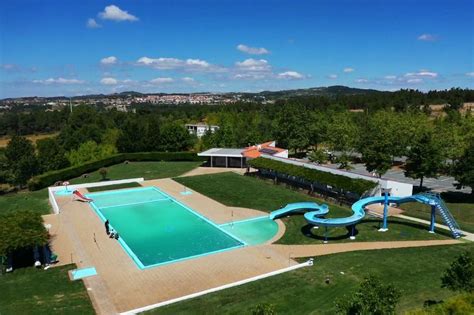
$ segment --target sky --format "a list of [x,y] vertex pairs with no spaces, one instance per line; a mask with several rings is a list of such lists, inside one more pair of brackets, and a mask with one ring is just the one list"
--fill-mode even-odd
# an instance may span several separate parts
[[0,98],[28,96],[69,96],[127,91],[152,92],[228,92],[235,91],[252,92],[337,85],[384,90],[411,88],[425,91],[455,87],[474,88],[474,0],[357,0],[280,1],[248,0],[134,0],[122,1],[82,0],[0,0]]

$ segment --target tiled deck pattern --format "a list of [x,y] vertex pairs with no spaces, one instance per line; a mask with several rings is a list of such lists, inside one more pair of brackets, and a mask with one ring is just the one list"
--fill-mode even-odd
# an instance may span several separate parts
[[[122,248],[118,242],[107,237],[102,223],[99,218],[88,204],[75,201],[70,197],[58,197],[57,201],[62,212],[58,215],[49,215],[44,217],[46,222],[52,225],[51,229],[53,250],[58,253],[62,263],[75,262],[80,268],[94,266],[99,275],[84,280],[96,311],[101,314],[109,314],[126,311],[256,276],[296,264],[291,258],[315,256],[347,251],[360,250],[451,244],[459,241],[427,241],[355,243],[316,245],[274,245],[268,244],[232,250],[148,269],[140,270]],[[218,224],[265,215],[265,213],[251,209],[228,207],[196,192],[184,196],[180,194],[185,187],[170,179],[162,179],[143,182],[143,186],[156,186],[176,199]],[[278,234],[272,241],[276,241],[283,233],[284,225],[278,219],[280,230]]]

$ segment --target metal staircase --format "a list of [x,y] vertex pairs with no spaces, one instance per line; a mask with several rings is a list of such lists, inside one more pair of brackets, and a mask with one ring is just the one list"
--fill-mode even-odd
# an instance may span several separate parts
[[461,229],[452,215],[447,206],[441,198],[439,194],[431,193],[421,193],[416,195],[416,197],[422,197],[420,198],[416,198],[429,205],[434,205],[436,209],[439,213],[450,230],[454,238],[460,238],[462,235]]

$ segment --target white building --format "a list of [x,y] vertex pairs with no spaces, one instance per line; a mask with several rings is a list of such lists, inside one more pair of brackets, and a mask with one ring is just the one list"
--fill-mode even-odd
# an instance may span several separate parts
[[220,126],[213,125],[209,125],[201,123],[197,123],[199,124],[186,124],[185,126],[189,132],[191,134],[195,135],[199,138],[200,138],[206,134],[209,130],[213,133],[220,128],[218,127]]

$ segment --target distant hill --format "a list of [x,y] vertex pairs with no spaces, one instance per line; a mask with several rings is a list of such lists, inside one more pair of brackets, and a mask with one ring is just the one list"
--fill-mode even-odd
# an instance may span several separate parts
[[318,87],[302,89],[287,90],[275,91],[264,91],[257,94],[264,97],[274,99],[301,96],[326,96],[345,95],[349,95],[377,93],[381,93],[382,92],[377,90],[371,89],[363,89],[347,87],[348,86],[335,85],[337,86],[322,87]]

